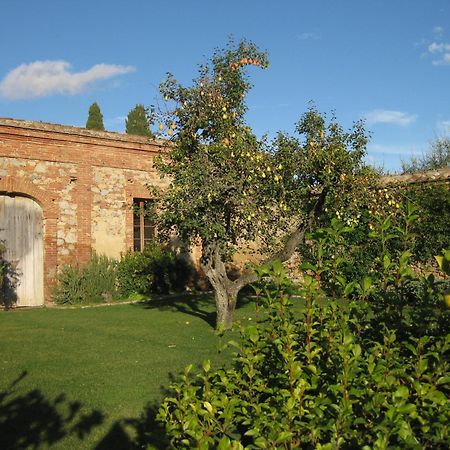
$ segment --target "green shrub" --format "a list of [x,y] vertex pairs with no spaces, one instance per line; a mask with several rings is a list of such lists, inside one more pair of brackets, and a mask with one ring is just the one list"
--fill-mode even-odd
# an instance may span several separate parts
[[128,298],[134,293],[146,295],[151,291],[151,286],[153,282],[153,274],[150,265],[149,259],[144,252],[136,252],[128,251],[121,259],[118,264],[117,269],[118,288],[121,297]]
[[6,262],[3,256],[3,255],[5,251],[5,246],[0,241],[0,293],[2,289],[4,284],[4,279],[6,275]]
[[441,184],[437,183],[429,183],[421,185],[414,185],[408,188],[406,195],[417,206],[420,218],[414,225],[414,232],[419,238],[416,240],[413,252],[416,259],[422,262],[428,261],[441,252],[441,248],[450,248],[450,187],[448,183]]
[[130,251],[123,256],[118,265],[117,270],[118,283],[120,295],[125,298],[135,293],[146,295],[150,293],[167,293],[180,290],[184,288],[189,277],[190,271],[189,265],[175,255],[175,253],[165,248],[159,242],[152,242],[145,247],[144,252],[134,252]]
[[295,319],[291,311],[290,287],[287,282],[281,264],[275,264],[270,271],[262,271],[260,275],[270,275],[272,283],[264,287],[265,320],[241,330],[241,343],[231,342],[237,349],[231,368],[212,369],[207,361],[197,374],[190,365],[171,386],[171,392],[159,409],[158,418],[165,426],[173,448],[225,449],[260,448],[353,449],[422,448],[447,449],[450,437],[448,424],[450,417],[450,374],[449,370],[450,335],[414,337],[412,333],[399,338],[396,329],[388,327],[367,302],[352,302],[338,307],[336,303],[326,301],[326,296],[314,278],[306,275],[303,285],[297,292],[306,303],[303,317]]
[[99,256],[94,254],[89,263],[82,267],[77,267],[68,265],[64,266],[58,276],[52,295],[53,301],[58,304],[69,304],[74,305],[81,304],[98,303],[110,301],[117,297],[116,280],[116,262],[104,256]]
[[94,255],[87,265],[80,267],[67,265],[63,267],[57,278],[57,282],[52,294],[54,302],[60,304],[79,304],[98,303],[113,300],[119,298],[130,298],[151,293],[167,293],[183,289],[190,275],[190,267],[177,257],[174,252],[166,249],[159,243],[153,242],[145,248],[143,252],[128,252],[118,262],[103,256]]
[[6,246],[4,241],[0,241],[0,305],[8,309],[16,304],[17,300],[17,294],[16,290],[17,286],[20,282],[20,274],[13,263],[5,259]]

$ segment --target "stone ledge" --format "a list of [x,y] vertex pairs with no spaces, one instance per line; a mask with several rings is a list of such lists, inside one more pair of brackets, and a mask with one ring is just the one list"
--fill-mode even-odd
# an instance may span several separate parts
[[441,182],[450,181],[450,168],[443,168],[441,169],[433,170],[425,172],[421,172],[409,174],[395,175],[390,175],[381,177],[380,182],[381,185],[386,186],[401,184],[414,184],[418,183]]
[[24,135],[28,132],[36,132],[47,133],[51,135],[51,139],[57,139],[57,134],[65,136],[65,140],[72,140],[76,141],[78,136],[83,139],[101,140],[105,140],[116,143],[122,142],[126,145],[139,145],[139,147],[159,147],[159,152],[162,148],[171,144],[170,141],[159,139],[151,139],[141,136],[130,135],[125,133],[113,132],[107,131],[91,130],[84,128],[72,126],[47,123],[7,118],[0,118],[0,127],[8,127],[12,129],[23,130],[20,134]]

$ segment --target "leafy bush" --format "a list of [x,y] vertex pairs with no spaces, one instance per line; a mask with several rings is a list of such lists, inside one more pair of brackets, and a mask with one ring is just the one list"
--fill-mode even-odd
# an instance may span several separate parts
[[448,184],[433,184],[430,183],[422,185],[414,185],[408,188],[406,195],[417,207],[421,218],[414,224],[414,231],[419,238],[415,243],[414,254],[416,259],[422,262],[428,261],[435,255],[441,252],[441,248],[450,248],[450,188]]
[[128,252],[118,262],[103,256],[94,255],[89,263],[81,267],[67,265],[63,267],[59,275],[52,296],[55,303],[62,304],[81,304],[96,303],[113,300],[119,298],[129,298],[136,294],[146,295],[152,292],[163,293],[179,290],[184,288],[191,272],[188,264],[177,258],[174,252],[165,249],[159,243],[155,242],[147,246],[143,252]]
[[5,258],[6,248],[4,241],[0,241],[0,305],[1,305],[8,309],[16,304],[17,300],[17,294],[16,290],[17,286],[20,282],[20,274],[16,267],[16,265]]
[[144,295],[150,292],[153,279],[153,274],[149,262],[148,256],[143,252],[138,252],[128,251],[121,259],[117,267],[118,290],[119,288],[120,297],[127,298],[135,293]]
[[4,279],[6,275],[6,261],[3,256],[5,251],[5,246],[0,241],[0,292],[3,287],[4,283]]
[[448,423],[450,416],[450,374],[449,370],[450,335],[414,337],[414,333],[404,334],[400,340],[396,329],[390,328],[367,302],[352,302],[338,307],[335,302],[328,302],[317,280],[307,275],[298,293],[306,303],[303,317],[295,319],[290,309],[292,288],[286,280],[281,264],[275,264],[270,271],[262,271],[260,275],[270,275],[272,282],[265,287],[266,320],[241,329],[241,343],[231,342],[237,349],[231,368],[212,370],[209,362],[205,362],[201,371],[195,374],[191,365],[171,386],[171,395],[164,400],[158,413],[174,448],[226,449],[263,448],[351,449],[422,448],[447,449],[450,437]]
[[95,253],[89,263],[82,267],[71,266],[69,265],[63,267],[57,278],[57,282],[54,288],[52,295],[53,301],[58,304],[71,304],[73,305],[91,303],[98,303],[112,300],[117,297],[116,282],[116,262],[104,256],[98,256]]
[[190,268],[186,263],[176,256],[174,252],[166,249],[157,242],[152,242],[146,246],[143,252],[131,252],[126,253],[119,263],[117,269],[118,282],[120,295],[125,298],[135,293],[146,295],[152,292],[161,293],[166,293],[183,289],[185,286],[190,273]]

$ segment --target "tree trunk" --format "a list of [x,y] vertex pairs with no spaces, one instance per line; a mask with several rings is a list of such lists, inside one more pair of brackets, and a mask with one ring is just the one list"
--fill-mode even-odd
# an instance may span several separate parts
[[234,289],[229,291],[224,287],[216,286],[215,291],[215,296],[217,316],[216,321],[216,329],[221,330],[228,330],[232,328],[233,322],[233,316],[236,305],[237,299],[237,293]]
[[[236,306],[238,293],[245,286],[256,281],[257,277],[256,272],[251,270],[241,274],[237,279],[233,280],[229,279],[223,259],[222,248],[218,242],[209,242],[205,240],[202,243],[202,252],[201,265],[204,272],[211,283],[215,293],[216,309],[217,314],[216,325],[216,329],[221,330],[227,330],[232,328],[234,311]],[[310,229],[316,218],[319,217],[324,201],[326,194],[324,190],[319,196],[314,208],[310,211],[308,220],[301,222],[296,230],[288,237],[281,250],[267,259],[266,263],[279,259],[283,262],[290,258],[296,249],[304,240],[307,229]]]
[[219,330],[227,330],[232,328],[233,319],[233,315],[236,305],[238,293],[243,286],[229,279],[222,257],[219,246],[215,243],[208,243],[204,242],[202,248],[202,259],[201,261],[202,267],[213,288],[215,293],[216,309],[216,328]]

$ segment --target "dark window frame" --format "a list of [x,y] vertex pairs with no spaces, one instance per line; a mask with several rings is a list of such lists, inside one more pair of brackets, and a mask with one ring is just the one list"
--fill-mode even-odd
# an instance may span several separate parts
[[153,218],[154,211],[153,206],[154,201],[152,199],[144,198],[133,198],[133,251],[143,251],[146,244],[156,236],[156,227]]

